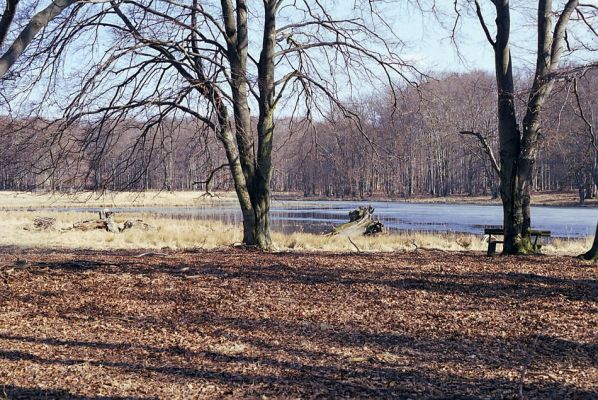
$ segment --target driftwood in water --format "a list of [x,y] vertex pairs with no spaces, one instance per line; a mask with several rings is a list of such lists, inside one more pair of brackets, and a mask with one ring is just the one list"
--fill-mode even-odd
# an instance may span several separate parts
[[377,233],[381,233],[383,230],[383,225],[379,220],[374,219],[373,215],[374,209],[370,206],[366,207],[360,207],[357,209],[349,212],[349,222],[345,223],[334,228],[330,235],[340,235],[344,236],[359,235],[373,235]]

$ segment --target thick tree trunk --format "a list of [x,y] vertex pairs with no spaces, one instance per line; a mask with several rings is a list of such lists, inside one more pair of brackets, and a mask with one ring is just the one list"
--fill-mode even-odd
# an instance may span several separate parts
[[554,79],[550,75],[558,66],[562,52],[567,23],[578,4],[577,0],[568,0],[558,20],[553,33],[552,28],[553,13],[552,0],[538,0],[538,33],[536,71],[529,97],[525,116],[523,120],[523,133],[518,130],[515,105],[511,55],[509,46],[510,28],[510,6],[508,0],[494,0],[497,13],[496,24],[497,28],[496,41],[490,40],[494,48],[498,98],[498,113],[501,167],[500,175],[501,183],[501,193],[504,215],[504,254],[524,254],[533,251],[530,238],[531,218],[530,198],[534,165],[536,159],[541,125],[540,116],[544,104],[553,87]]
[[503,254],[518,254],[521,248],[522,233],[524,222],[524,186],[520,184],[518,171],[521,146],[521,139],[515,109],[514,86],[510,48],[509,44],[510,28],[510,13],[508,1],[504,0],[496,3],[497,17],[497,34],[494,46],[496,75],[498,95],[498,121],[500,156],[500,189],[503,208],[504,242]]
[[593,244],[590,250],[582,255],[580,256],[584,259],[587,260],[598,261],[598,223],[596,229]]
[[257,161],[253,178],[249,186],[255,216],[254,223],[254,240],[252,244],[262,249],[270,249],[272,244],[270,229],[270,205],[271,201],[270,186],[272,175],[272,149],[274,129],[274,115],[276,103],[275,96],[275,81],[274,77],[275,67],[274,59],[275,55],[276,21],[276,13],[279,2],[272,0],[264,1],[264,24],[262,48],[258,65],[259,113],[257,128],[258,143],[257,154]]

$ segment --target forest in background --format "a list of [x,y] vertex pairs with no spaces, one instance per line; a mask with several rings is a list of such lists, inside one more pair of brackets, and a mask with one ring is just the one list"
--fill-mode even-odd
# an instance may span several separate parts
[[[498,196],[498,177],[490,157],[480,140],[470,133],[478,133],[487,141],[494,157],[498,158],[495,81],[491,74],[479,71],[468,73],[451,73],[430,78],[416,87],[406,86],[396,98],[396,106],[389,92],[381,88],[379,93],[318,120],[285,118],[283,114],[277,119],[271,189],[275,192],[298,192],[306,196],[341,198],[472,195]],[[0,132],[0,190],[194,190],[232,190],[233,186],[223,150],[213,132],[191,119],[172,120],[148,130],[145,121],[127,120],[114,121],[118,126],[119,135],[93,136],[89,131],[100,130],[95,124],[70,126],[66,134],[60,122],[39,119],[4,119]],[[598,180],[598,153],[592,128],[596,125],[595,99],[598,93],[598,74],[590,69],[575,86],[570,79],[559,82],[544,113],[545,129],[533,182],[535,192],[579,190],[580,199],[595,197]],[[530,79],[521,76],[518,80],[521,103],[518,110],[523,110]]]

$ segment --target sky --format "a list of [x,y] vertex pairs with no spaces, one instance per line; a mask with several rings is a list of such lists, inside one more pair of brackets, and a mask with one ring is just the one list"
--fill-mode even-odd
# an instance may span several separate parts
[[[427,8],[421,9],[413,6],[413,1],[392,1],[380,0],[382,11],[386,21],[390,24],[394,33],[403,43],[403,47],[399,52],[402,58],[415,64],[420,71],[433,75],[445,72],[465,72],[475,70],[483,70],[493,74],[494,65],[492,48],[487,41],[471,6],[467,6],[467,1],[461,0],[458,21],[453,0],[418,0]],[[534,25],[537,1],[512,0],[512,50],[515,70],[525,72],[533,69],[535,59],[534,52],[536,37]],[[333,5],[335,14],[344,15],[351,15],[356,0],[320,0],[324,3]],[[491,31],[493,31],[494,10],[489,0],[480,0]],[[596,53],[577,54],[574,59],[579,62],[596,61]],[[67,61],[66,68],[77,70],[82,66],[74,58],[71,62]],[[588,37],[589,41],[598,49],[596,38]],[[450,37],[455,26],[455,41]],[[598,4],[598,0],[588,0],[585,2]],[[555,0],[555,4],[560,4],[563,0]],[[433,13],[430,4],[435,4]]]
[[[480,69],[490,72],[494,71],[493,51],[485,36],[472,6],[467,7],[463,1],[459,11],[461,15],[455,29],[456,41],[451,41],[451,33],[457,17],[452,0],[440,0],[436,2],[436,14],[420,11],[409,5],[394,11],[394,30],[405,43],[405,56],[417,61],[420,66],[431,71],[448,72],[462,72]],[[512,2],[511,47],[515,70],[528,71],[534,68],[535,60],[536,34],[535,29],[537,2],[516,0]],[[493,34],[495,14],[489,0],[481,0],[485,19]],[[581,51],[569,58],[580,63],[598,60],[596,53]],[[586,34],[585,30],[577,29],[584,41],[598,48],[597,38]],[[580,28],[581,24],[573,21],[570,25],[573,29]],[[588,0],[583,3],[598,5],[598,0]],[[555,0],[555,9],[563,2]]]

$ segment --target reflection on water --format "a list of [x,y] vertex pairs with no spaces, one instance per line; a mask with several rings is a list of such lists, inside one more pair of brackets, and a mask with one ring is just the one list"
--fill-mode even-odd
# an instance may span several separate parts
[[[349,211],[366,204],[371,205],[376,209],[374,215],[390,230],[399,231],[454,232],[480,234],[484,226],[502,224],[502,208],[497,206],[454,204],[426,204],[395,202],[312,201],[273,201],[271,212],[272,219],[271,224],[273,230],[286,233],[298,232],[321,233],[329,231],[333,226],[347,221]],[[532,207],[533,229],[551,230],[554,237],[581,237],[593,235],[598,217],[598,208]],[[202,205],[190,208],[180,207],[141,207],[113,208],[117,212],[128,212],[133,213],[142,212],[179,219],[205,219],[216,220],[229,224],[239,225],[242,221],[240,210],[237,205]],[[76,208],[60,209],[56,208],[60,211],[97,211],[93,208]]]

